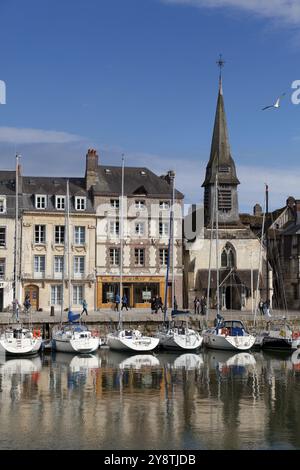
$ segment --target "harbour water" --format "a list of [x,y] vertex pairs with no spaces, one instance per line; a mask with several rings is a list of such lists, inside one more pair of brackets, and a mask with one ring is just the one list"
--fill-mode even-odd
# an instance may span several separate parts
[[96,355],[76,356],[60,353],[25,359],[0,359],[0,449],[228,449],[300,449],[300,351],[290,355],[240,352],[204,351],[197,354],[186,354],[158,353],[154,355],[129,355],[102,349]]

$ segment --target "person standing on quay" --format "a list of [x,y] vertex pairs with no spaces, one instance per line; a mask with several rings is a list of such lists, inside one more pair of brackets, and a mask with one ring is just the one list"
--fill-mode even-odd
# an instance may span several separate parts
[[84,299],[82,303],[83,310],[82,311],[81,316],[85,313],[88,317],[87,307],[87,303],[85,299]]

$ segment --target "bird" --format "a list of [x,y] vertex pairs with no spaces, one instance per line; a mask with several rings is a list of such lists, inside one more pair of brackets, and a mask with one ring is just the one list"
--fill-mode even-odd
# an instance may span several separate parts
[[280,101],[283,96],[285,96],[286,93],[281,94],[279,97],[278,97],[276,101],[273,105],[267,106],[261,109],[264,110],[271,108],[275,108],[276,109],[280,107]]

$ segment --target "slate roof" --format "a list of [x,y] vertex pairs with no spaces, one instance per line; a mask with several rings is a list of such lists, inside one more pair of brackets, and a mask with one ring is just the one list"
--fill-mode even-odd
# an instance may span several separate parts
[[[125,167],[124,172],[124,194],[127,196],[136,196],[144,194],[149,197],[171,199],[172,186],[168,183],[164,177],[158,176],[147,168],[143,167]],[[121,192],[121,183],[122,167],[114,166],[98,166],[98,180],[96,184],[93,188],[95,195],[119,196]],[[176,189],[175,194],[175,199],[183,199],[184,195]]]

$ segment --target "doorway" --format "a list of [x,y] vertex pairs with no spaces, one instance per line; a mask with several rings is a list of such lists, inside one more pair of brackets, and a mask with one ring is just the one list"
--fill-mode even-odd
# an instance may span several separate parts
[[232,285],[226,287],[225,295],[226,305],[226,309],[229,310],[241,310],[241,297],[240,286],[238,285]]
[[127,300],[127,304],[128,308],[131,308],[130,301],[131,303],[130,290],[130,286],[125,286],[127,285],[123,286],[123,296],[126,296]]
[[37,311],[39,307],[39,289],[38,287],[33,285],[30,285],[25,287],[25,296],[28,295],[29,295],[30,304],[33,311]]

